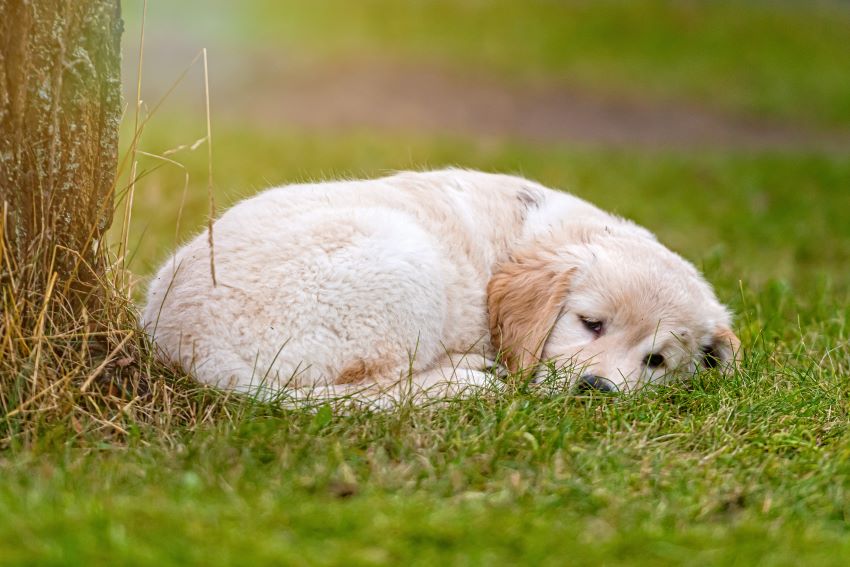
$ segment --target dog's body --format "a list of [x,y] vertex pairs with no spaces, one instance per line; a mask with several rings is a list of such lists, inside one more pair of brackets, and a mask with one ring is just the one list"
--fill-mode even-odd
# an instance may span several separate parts
[[[214,224],[214,286],[207,233],[198,236],[165,263],[150,286],[143,322],[164,355],[207,384],[249,392],[261,384],[272,391],[289,388],[338,393],[369,386],[388,387],[407,377],[415,389],[443,397],[490,381],[486,370],[502,359],[512,371],[532,370],[542,358],[575,368],[593,386],[601,375],[612,388],[624,389],[699,365],[701,356],[730,361],[737,343],[729,328],[729,316],[692,266],[659,244],[649,232],[572,196],[517,177],[457,170],[401,174],[377,180],[296,185],[269,190],[234,206]],[[665,357],[660,365],[646,358],[652,354]]]

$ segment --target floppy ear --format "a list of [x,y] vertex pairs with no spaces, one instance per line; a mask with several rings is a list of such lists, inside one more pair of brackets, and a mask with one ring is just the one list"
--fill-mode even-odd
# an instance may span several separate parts
[[489,325],[492,344],[502,353],[510,372],[530,372],[539,361],[547,338],[556,322],[567,294],[575,268],[566,269],[553,253],[537,251],[529,251],[517,254],[498,268],[488,284]]
[[711,344],[703,348],[703,365],[707,368],[713,368],[718,366],[731,367],[737,367],[740,362],[740,354],[741,344],[738,338],[731,329],[725,326],[721,326],[714,334]]

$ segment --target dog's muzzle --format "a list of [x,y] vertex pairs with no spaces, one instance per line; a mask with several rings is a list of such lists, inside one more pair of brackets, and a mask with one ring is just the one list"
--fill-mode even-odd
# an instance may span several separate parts
[[603,377],[589,374],[585,374],[579,379],[576,385],[576,389],[581,392],[589,392],[593,391],[607,393],[614,393],[619,391],[617,387],[613,382]]

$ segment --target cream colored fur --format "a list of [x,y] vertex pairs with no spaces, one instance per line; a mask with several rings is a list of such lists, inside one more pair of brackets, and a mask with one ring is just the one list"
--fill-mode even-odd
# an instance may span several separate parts
[[[569,381],[588,373],[604,377],[621,391],[695,370],[706,348],[721,361],[732,361],[738,343],[729,329],[729,314],[693,266],[658,243],[648,231],[571,196],[518,177],[452,169],[425,173],[402,173],[381,179],[296,185],[271,189],[234,206],[214,223],[214,250],[217,285],[213,285],[207,234],[201,234],[167,260],[151,283],[142,321],[165,359],[176,363],[208,385],[266,395],[284,390],[297,397],[350,395],[379,404],[421,394],[424,398],[442,398],[502,384],[491,372],[498,360],[539,380],[549,368],[561,368]],[[648,369],[645,358],[652,353],[664,355],[664,366]],[[597,337],[580,318],[603,323]]]

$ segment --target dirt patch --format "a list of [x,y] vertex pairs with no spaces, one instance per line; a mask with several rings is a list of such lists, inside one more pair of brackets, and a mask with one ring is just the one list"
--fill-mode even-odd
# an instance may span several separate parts
[[[538,80],[508,83],[476,71],[461,73],[431,65],[355,60],[307,64],[287,61],[282,53],[213,52],[211,53],[211,87],[214,113],[219,117],[248,121],[270,128],[295,127],[321,131],[362,130],[512,139],[535,142],[669,149],[673,148],[807,149],[825,151],[846,151],[850,146],[850,131],[826,132],[793,125],[730,115],[688,103],[639,99],[628,93],[598,94],[562,82]],[[145,97],[149,102],[159,97],[192,58],[197,50],[157,39],[146,51]],[[199,84],[200,65],[196,67],[172,97],[170,104],[203,104],[203,89]],[[135,99],[135,55],[130,49],[125,55],[125,83],[129,100]]]

